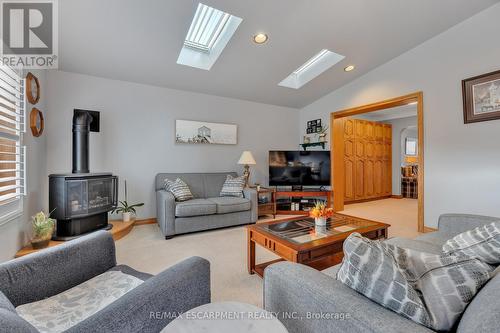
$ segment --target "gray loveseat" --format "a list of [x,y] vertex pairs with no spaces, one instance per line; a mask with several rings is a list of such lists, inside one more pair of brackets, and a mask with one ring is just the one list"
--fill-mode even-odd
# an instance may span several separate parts
[[[220,197],[219,194],[228,175],[237,176],[233,171],[224,173],[161,173],[157,175],[155,181],[157,204],[157,221],[164,236],[167,240],[175,235],[224,227],[255,223],[258,218],[258,202],[256,190],[248,188],[244,189],[244,197],[240,198],[234,197]],[[174,196],[169,192],[165,190],[165,178],[172,180],[179,178],[188,185],[195,199],[182,202],[176,202]]]
[[180,313],[210,302],[210,269],[208,260],[197,257],[191,257],[167,269],[155,276],[137,271],[125,265],[116,265],[115,246],[110,233],[102,230],[58,246],[0,264],[0,332],[38,332],[38,330],[17,314],[15,307],[20,305],[35,302],[61,293],[103,273],[117,270],[145,281],[93,315],[71,327],[66,332],[159,332],[174,318],[166,314]]
[[[270,265],[265,271],[264,288],[264,304],[267,311],[280,313],[280,319],[291,333],[339,332],[344,333],[398,333],[402,332],[429,333],[433,331],[401,316],[373,302],[335,279],[339,266],[335,266],[321,272],[306,266],[287,262]],[[485,333],[500,332],[500,274],[496,274],[480,291],[466,309],[455,331],[459,333]],[[392,238],[387,241],[398,246],[437,254],[441,252],[441,246],[449,239],[462,232],[500,220],[492,217],[456,214],[441,215],[439,222],[439,231],[426,234],[414,240],[399,238]]]

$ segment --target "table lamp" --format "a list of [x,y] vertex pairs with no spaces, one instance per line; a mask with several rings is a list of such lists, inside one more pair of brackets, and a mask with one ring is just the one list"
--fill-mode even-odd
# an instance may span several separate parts
[[243,174],[245,178],[245,187],[249,185],[248,184],[250,173],[250,165],[255,165],[256,163],[255,159],[250,151],[244,151],[241,156],[238,162],[239,165],[244,165],[244,170]]

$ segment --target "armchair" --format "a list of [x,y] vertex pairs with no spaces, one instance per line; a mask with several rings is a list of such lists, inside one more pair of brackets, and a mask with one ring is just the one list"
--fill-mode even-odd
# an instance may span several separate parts
[[198,257],[191,257],[167,269],[155,276],[137,271],[125,265],[116,265],[115,246],[111,234],[104,231],[99,231],[89,235],[46,250],[0,264],[0,327],[9,327],[15,331],[38,332],[34,327],[17,314],[15,307],[28,303],[36,302],[63,292],[105,272],[117,270],[140,279],[144,282],[104,308],[68,329],[67,332],[90,332],[94,331],[119,332],[159,332],[174,318],[167,316],[152,316],[151,313],[181,313],[193,308],[210,302],[210,270],[208,261]]

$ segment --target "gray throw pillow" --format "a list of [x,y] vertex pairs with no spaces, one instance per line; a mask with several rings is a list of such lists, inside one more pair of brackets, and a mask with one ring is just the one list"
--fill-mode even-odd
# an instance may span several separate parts
[[384,242],[368,240],[357,233],[352,233],[344,243],[344,258],[336,279],[381,305],[413,321],[437,331],[448,331],[452,328],[479,289],[490,279],[493,267],[477,259],[464,256],[438,255],[400,248]]
[[220,194],[221,197],[243,197],[243,190],[245,183],[245,176],[235,177],[228,175],[224,183],[221,191]]
[[165,187],[166,191],[171,192],[174,196],[176,201],[186,201],[194,198],[188,186],[185,182],[178,178],[177,177],[176,181],[172,181],[168,179],[165,179]]
[[483,226],[467,231],[460,234],[447,241],[443,246],[443,252],[449,254],[462,254],[477,258],[487,263],[494,265],[500,265],[500,222],[494,222]]

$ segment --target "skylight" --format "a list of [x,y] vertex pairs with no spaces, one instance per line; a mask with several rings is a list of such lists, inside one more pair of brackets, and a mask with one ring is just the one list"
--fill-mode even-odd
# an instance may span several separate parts
[[232,15],[206,5],[199,3],[193,19],[184,42],[184,45],[176,63],[202,69],[209,70],[220,55],[243,19]]
[[231,15],[200,3],[197,8],[194,18],[184,43],[185,46],[191,47],[205,52],[209,52],[215,44]]
[[279,83],[279,86],[287,87],[289,88],[298,89],[330,68],[345,58],[345,57],[329,50],[323,49],[318,53],[311,58],[301,66],[290,74],[289,76]]

